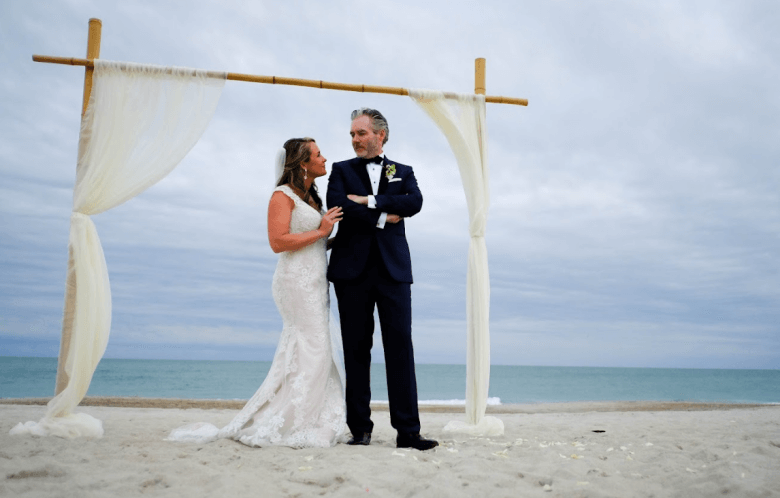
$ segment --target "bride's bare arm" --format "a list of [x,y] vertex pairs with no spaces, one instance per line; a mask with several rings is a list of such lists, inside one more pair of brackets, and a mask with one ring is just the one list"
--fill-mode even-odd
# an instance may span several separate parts
[[319,227],[315,230],[294,234],[290,233],[290,223],[295,202],[282,192],[275,192],[271,198],[268,211],[268,234],[270,246],[275,253],[297,250],[307,246],[322,238],[328,237],[337,221],[341,221],[341,208],[332,208],[325,214]]

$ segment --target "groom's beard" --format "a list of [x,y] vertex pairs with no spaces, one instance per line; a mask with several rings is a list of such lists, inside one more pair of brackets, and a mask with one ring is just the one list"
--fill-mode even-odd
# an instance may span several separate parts
[[355,148],[355,153],[358,158],[371,159],[369,158],[376,157],[378,154],[374,152],[371,148],[364,147],[362,148]]
[[371,143],[366,143],[357,145],[353,144],[353,149],[355,152],[357,157],[362,158],[369,159],[375,157],[382,154],[382,147]]

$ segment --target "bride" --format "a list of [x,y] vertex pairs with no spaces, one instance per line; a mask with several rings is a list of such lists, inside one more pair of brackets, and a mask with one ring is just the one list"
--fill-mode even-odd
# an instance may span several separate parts
[[326,175],[325,160],[313,138],[289,139],[277,155],[277,186],[270,200],[268,212],[268,235],[272,251],[281,254],[272,282],[273,297],[283,319],[283,329],[269,373],[258,390],[231,422],[221,430],[210,424],[196,423],[173,430],[167,440],[205,442],[220,438],[231,438],[250,446],[329,447],[343,440],[347,431],[344,395],[344,379],[342,362],[337,356],[341,351],[340,331],[330,329],[329,290],[327,278],[326,240],[341,217],[341,208],[332,208],[325,213],[313,179]]

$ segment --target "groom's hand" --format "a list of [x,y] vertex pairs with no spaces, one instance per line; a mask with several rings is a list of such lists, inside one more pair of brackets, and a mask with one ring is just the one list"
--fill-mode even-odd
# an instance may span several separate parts
[[404,219],[400,216],[395,214],[388,214],[386,219],[386,223],[394,223],[392,224],[398,223]]
[[358,204],[364,205],[368,206],[368,197],[366,196],[360,196],[352,194],[351,194],[347,196],[349,200],[350,200]]

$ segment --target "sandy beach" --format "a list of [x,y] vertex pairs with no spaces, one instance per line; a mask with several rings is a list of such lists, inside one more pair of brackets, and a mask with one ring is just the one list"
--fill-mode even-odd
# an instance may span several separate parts
[[679,403],[577,403],[495,406],[489,411],[506,425],[503,437],[478,438],[441,432],[450,420],[463,420],[462,408],[426,407],[421,411],[423,434],[440,440],[442,447],[426,452],[396,449],[388,411],[376,406],[374,439],[370,447],[337,446],[329,449],[250,448],[226,439],[205,445],[165,442],[169,430],[191,422],[205,421],[220,426],[228,423],[243,402],[180,400],[149,400],[138,398],[87,398],[79,410],[104,421],[104,438],[67,440],[54,437],[8,436],[9,430],[19,422],[41,419],[45,400],[0,400],[0,496],[216,496],[497,496],[627,497],[632,496],[780,496],[780,406]]

